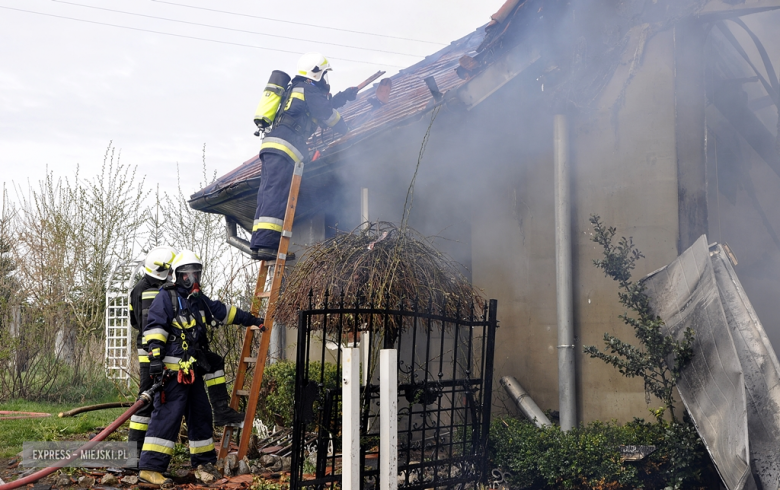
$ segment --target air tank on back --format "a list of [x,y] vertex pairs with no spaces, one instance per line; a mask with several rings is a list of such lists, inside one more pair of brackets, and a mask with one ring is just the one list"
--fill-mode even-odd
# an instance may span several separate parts
[[265,133],[269,131],[274,121],[283,97],[291,78],[287,73],[279,70],[274,70],[271,75],[266,86],[254,117],[254,121],[258,129],[257,136],[261,132]]

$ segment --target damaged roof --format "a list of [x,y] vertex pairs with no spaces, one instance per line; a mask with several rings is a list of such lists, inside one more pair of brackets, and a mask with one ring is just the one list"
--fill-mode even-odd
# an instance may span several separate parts
[[[377,93],[379,82],[342,108],[341,113],[351,130],[340,138],[330,130],[318,130],[309,141],[310,150],[321,152],[318,164],[307,166],[304,186],[328,163],[337,162],[339,153],[371,137],[418,120],[439,104],[470,110],[522,72],[541,86],[538,98],[551,107],[564,105],[581,110],[592,109],[619,66],[641,57],[644,45],[653,35],[698,12],[713,0],[659,0],[649,3],[644,0],[600,0],[576,10],[570,0],[507,0],[486,25],[389,78],[392,84],[389,100]],[[197,210],[225,215],[250,229],[261,168],[259,158],[253,157],[205,188],[192,195],[188,204]],[[300,208],[306,209],[306,194],[301,194]],[[556,36],[555,32],[568,32],[567,36]]]
[[[492,16],[490,23],[482,27],[391,77],[392,89],[387,103],[382,103],[376,93],[379,83],[361,93],[356,100],[347,104],[340,111],[351,130],[345,135],[338,138],[330,129],[317,131],[309,140],[309,146],[312,152],[319,150],[323,158],[331,156],[367,138],[396,126],[416,121],[449,95],[451,99],[456,90],[465,84],[490,63],[497,39],[503,36],[514,14],[525,4],[535,2],[527,0],[509,0]],[[255,194],[258,187],[261,170],[261,163],[258,157],[254,156],[190,197],[189,205],[196,210],[223,214],[237,221],[245,228],[254,214],[254,199],[248,199]],[[435,83],[431,89],[426,81],[430,76]]]

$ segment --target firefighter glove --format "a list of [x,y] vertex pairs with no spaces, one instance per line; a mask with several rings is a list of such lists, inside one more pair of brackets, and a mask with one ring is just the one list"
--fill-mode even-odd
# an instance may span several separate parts
[[163,374],[163,364],[162,359],[151,359],[149,366],[149,372],[150,376],[157,376]]
[[348,101],[352,101],[356,99],[358,92],[358,88],[356,87],[349,87],[343,91],[345,95],[346,100]]
[[331,105],[335,108],[339,108],[346,104],[347,101],[355,100],[357,95],[358,91],[357,87],[351,87],[331,97]]
[[265,319],[257,317],[254,317],[252,321],[251,325],[259,327],[261,332],[265,331],[265,328],[263,324]]

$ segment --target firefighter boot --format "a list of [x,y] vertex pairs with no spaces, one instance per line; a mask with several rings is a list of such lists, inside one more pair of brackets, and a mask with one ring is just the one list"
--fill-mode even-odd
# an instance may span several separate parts
[[244,422],[244,413],[238,412],[229,406],[229,398],[226,387],[224,383],[220,383],[208,387],[208,393],[213,412],[213,422],[214,426],[238,426]]
[[171,479],[167,478],[160,473],[155,471],[147,470],[141,470],[139,474],[139,478],[145,482],[157,485],[168,485],[172,483]]

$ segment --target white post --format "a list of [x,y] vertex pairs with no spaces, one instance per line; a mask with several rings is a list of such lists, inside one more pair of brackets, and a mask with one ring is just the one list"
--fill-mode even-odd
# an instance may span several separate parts
[[381,349],[380,354],[380,465],[379,469],[380,483],[380,490],[397,490],[398,484],[398,466],[397,461],[398,457],[397,440],[397,414],[398,410],[397,397],[397,349]]
[[367,331],[363,331],[361,334],[360,346],[362,353],[362,385],[365,386],[368,384],[368,377],[369,367],[368,362],[370,350],[370,333]]
[[360,473],[360,390],[360,348],[343,348],[342,353],[342,446],[342,490],[361,490]]
[[368,205],[368,188],[361,188],[361,216],[362,230],[368,227],[369,216]]

